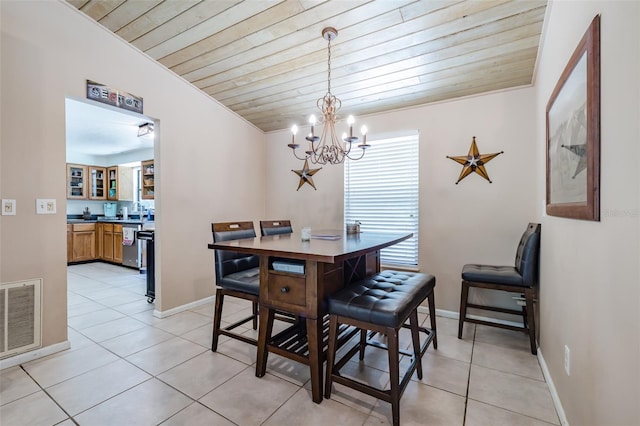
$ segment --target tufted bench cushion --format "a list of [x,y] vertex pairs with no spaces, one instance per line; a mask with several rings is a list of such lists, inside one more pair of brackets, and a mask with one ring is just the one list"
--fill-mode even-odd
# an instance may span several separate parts
[[242,270],[224,276],[218,285],[228,289],[247,293],[257,295],[259,294],[260,274],[259,268],[250,268],[252,269]]
[[462,273],[462,279],[467,281],[476,282],[484,282],[497,284],[521,286],[527,286],[524,282],[523,277],[514,266],[497,266],[474,264],[468,264],[463,266]]
[[330,297],[328,307],[329,313],[383,326],[397,328],[405,321],[413,310],[423,302],[435,286],[435,277],[429,274],[393,271],[387,271],[381,272],[366,279],[349,285]]

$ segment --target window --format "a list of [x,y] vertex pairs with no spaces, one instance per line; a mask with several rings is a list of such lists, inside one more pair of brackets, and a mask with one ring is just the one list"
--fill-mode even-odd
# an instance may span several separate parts
[[344,212],[346,224],[361,221],[361,232],[413,233],[413,237],[381,251],[381,264],[411,267],[417,267],[419,258],[418,247],[419,212],[419,136],[417,130],[402,135],[370,140],[371,147],[362,159],[355,161],[346,160],[345,165]]

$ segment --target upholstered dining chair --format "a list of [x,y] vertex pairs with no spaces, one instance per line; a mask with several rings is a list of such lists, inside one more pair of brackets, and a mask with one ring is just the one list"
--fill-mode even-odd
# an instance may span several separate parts
[[264,236],[282,234],[289,234],[293,232],[290,220],[264,220],[260,221],[261,235]]
[[[259,268],[259,256],[245,254],[223,250],[215,250],[215,260],[216,292],[214,314],[212,342],[212,351],[216,352],[219,335],[225,335],[257,346],[257,340],[231,331],[244,323],[252,321],[253,330],[257,330],[257,321],[260,277]],[[241,222],[212,223],[213,241],[217,242],[256,237],[253,221]],[[252,301],[252,315],[242,319],[226,327],[221,328],[222,309],[225,295]]]
[[[538,278],[541,225],[536,223],[529,223],[521,238],[517,248],[514,266],[498,266],[474,264],[463,265],[462,274],[462,289],[461,293],[458,338],[461,340],[464,322],[468,322],[514,330],[528,332],[530,340],[531,353],[536,354],[534,305],[535,289]],[[509,309],[468,303],[469,288],[480,288],[518,293],[524,293],[525,305],[521,310]],[[471,318],[466,316],[467,308],[471,308],[505,313],[522,316],[524,321],[522,327]]]

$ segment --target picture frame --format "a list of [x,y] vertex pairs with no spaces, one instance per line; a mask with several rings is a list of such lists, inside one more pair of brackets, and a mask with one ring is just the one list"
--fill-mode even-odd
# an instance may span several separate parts
[[548,215],[584,220],[599,221],[600,217],[600,15],[596,15],[572,55],[551,95],[546,108],[546,211]]

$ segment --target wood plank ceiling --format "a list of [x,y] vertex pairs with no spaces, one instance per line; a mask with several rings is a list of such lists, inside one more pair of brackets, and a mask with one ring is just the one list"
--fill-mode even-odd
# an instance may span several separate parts
[[331,92],[342,101],[341,119],[350,114],[356,116],[529,84],[532,80],[546,6],[545,0],[234,0],[68,0],[70,4],[240,115],[264,131],[288,128],[293,124],[304,125],[312,112],[319,116],[315,102],[327,92],[327,41],[321,37],[322,28],[330,26],[338,29],[338,36],[331,45]]

